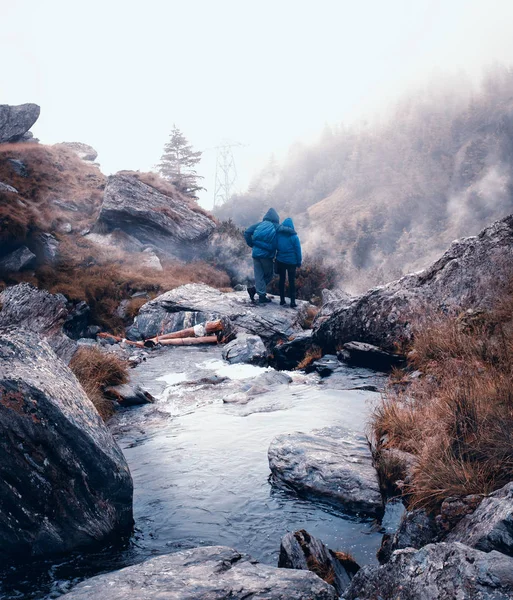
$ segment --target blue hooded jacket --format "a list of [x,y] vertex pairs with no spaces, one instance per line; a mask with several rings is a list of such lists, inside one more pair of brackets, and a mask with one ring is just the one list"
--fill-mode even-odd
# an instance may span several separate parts
[[300,242],[297,234],[294,228],[293,222],[291,218],[287,218],[279,227],[277,231],[277,254],[276,259],[280,262],[297,266],[301,266],[302,260],[302,255]]
[[253,249],[252,254],[252,258],[274,258],[276,251],[276,231],[279,225],[279,217],[277,212],[271,207],[265,215],[262,222],[253,225],[244,231],[244,236],[247,244]]

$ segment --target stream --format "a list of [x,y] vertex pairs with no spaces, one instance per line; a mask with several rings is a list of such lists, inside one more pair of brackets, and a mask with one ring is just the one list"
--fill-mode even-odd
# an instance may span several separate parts
[[322,380],[317,374],[288,373],[294,381],[273,386],[268,390],[254,385],[255,378],[269,369],[245,365],[229,365],[221,359],[221,347],[178,347],[158,350],[132,371],[132,378],[158,399],[155,404],[121,410],[111,420],[109,425],[125,455],[133,477],[135,533],[128,547],[123,549],[109,548],[100,552],[76,555],[59,561],[34,563],[4,569],[0,581],[0,598],[41,600],[57,597],[87,577],[139,562],[152,556],[202,545],[226,545],[248,553],[265,563],[277,566],[281,538],[285,533],[303,528],[333,549],[350,552],[360,564],[373,564],[384,531],[394,529],[394,518],[387,526],[387,514],[381,526],[368,519],[360,519],[327,505],[300,498],[294,492],[276,487],[271,483],[267,455],[269,444],[276,435],[339,425],[349,430],[364,432],[369,409],[380,394],[360,388],[383,385],[383,378],[372,371],[348,367],[341,373]]

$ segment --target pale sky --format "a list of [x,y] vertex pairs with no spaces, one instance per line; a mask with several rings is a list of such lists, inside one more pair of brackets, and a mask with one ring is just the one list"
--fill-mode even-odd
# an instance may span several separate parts
[[156,0],[0,0],[1,55],[0,103],[15,104],[33,101],[41,106],[41,117],[31,131],[44,143],[83,141],[95,147],[103,172],[109,174],[122,169],[149,170],[158,160],[174,122],[197,149],[205,151],[198,169],[205,177],[201,204],[210,209],[214,191],[215,151],[211,149],[226,138],[246,145],[235,152],[241,190],[273,154],[283,158],[294,141],[313,141],[326,124],[349,123],[386,107],[412,85],[428,80],[434,72],[451,72],[462,69],[474,76],[493,61],[513,63],[513,0],[198,0],[194,1]]

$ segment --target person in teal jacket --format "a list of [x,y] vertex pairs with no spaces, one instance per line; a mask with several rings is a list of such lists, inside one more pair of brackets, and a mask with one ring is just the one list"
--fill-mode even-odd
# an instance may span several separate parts
[[290,305],[293,309],[297,306],[295,300],[295,282],[296,268],[300,267],[302,263],[302,258],[301,245],[292,220],[291,218],[287,218],[278,228],[276,238],[277,253],[276,256],[277,268],[279,276],[280,305],[286,305],[285,298],[285,286],[286,274],[288,274],[290,301]]
[[275,209],[270,208],[264,216],[262,222],[254,224],[244,231],[244,235],[246,242],[252,249],[252,255],[254,267],[255,282],[255,286],[248,287],[248,293],[253,302],[257,292],[261,305],[272,301],[267,297],[266,292],[267,287],[274,275],[274,260],[276,253],[276,231],[279,225],[279,217]]

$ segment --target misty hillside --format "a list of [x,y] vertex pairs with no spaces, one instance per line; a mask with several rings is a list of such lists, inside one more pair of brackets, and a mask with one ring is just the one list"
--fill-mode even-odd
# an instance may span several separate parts
[[487,223],[513,212],[511,172],[513,165],[513,70],[497,66],[487,72],[477,91],[464,77],[436,82],[420,92],[404,97],[380,124],[326,128],[317,144],[309,147],[293,147],[285,164],[280,167],[272,160],[251,185],[247,193],[233,198],[218,210],[217,216],[244,226],[257,220],[268,206],[273,205],[283,217],[294,217],[307,252],[321,252],[339,266],[341,287],[357,290],[393,279],[407,272],[422,268],[439,255],[454,238],[476,234]]

